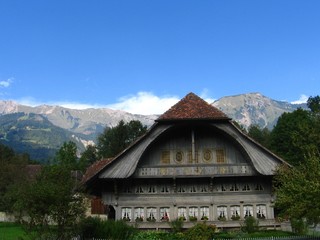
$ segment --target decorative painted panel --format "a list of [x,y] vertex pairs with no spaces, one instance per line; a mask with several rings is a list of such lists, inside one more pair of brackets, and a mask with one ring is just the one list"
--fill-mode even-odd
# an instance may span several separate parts
[[169,177],[176,176],[212,176],[235,175],[240,175],[247,176],[254,175],[254,171],[251,166],[246,164],[234,166],[226,165],[214,165],[182,166],[163,167],[159,166],[151,167],[143,167],[137,168],[135,175],[137,177],[143,177],[164,176],[171,176]]

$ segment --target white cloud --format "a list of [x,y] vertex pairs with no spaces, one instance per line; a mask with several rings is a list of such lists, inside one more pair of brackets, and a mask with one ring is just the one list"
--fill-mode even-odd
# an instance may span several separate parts
[[306,95],[302,94],[298,100],[291,102],[293,104],[297,104],[306,103],[309,97]]
[[2,81],[0,81],[0,87],[2,87],[6,88],[10,86],[13,81],[13,78],[9,78],[9,79]]
[[[41,102],[37,101],[33,98],[29,97],[21,99],[16,101],[21,104],[29,106],[50,105],[54,105],[61,106],[66,108],[75,109],[100,108],[108,108],[116,110],[120,110],[135,114],[149,115],[154,114],[162,114],[179,101],[181,97],[175,96],[170,96],[166,95],[162,96],[157,96],[150,92],[143,92],[143,91],[135,94],[126,96],[119,98],[117,102],[112,104],[105,105],[99,104],[90,104],[74,102],[63,101],[53,102]],[[202,98],[209,103],[212,103],[215,99],[208,97],[208,91],[204,90],[200,96]]]
[[209,97],[209,90],[207,89],[203,89],[203,90],[200,95],[200,97],[206,101],[210,104],[214,102],[216,99]]
[[153,93],[147,92],[139,92],[135,95],[131,95],[123,97],[119,99],[118,103],[111,104],[106,107],[113,109],[122,110],[130,113],[147,115],[150,114],[162,114],[181,99],[175,96],[163,96],[159,97],[154,95]]
[[67,108],[73,109],[77,109],[82,110],[80,109],[97,108],[102,108],[106,107],[102,105],[87,104],[83,103],[71,102],[64,101],[52,102],[40,102],[31,97],[26,97],[15,101],[18,102],[20,104],[33,107],[43,105],[57,106],[61,106]]

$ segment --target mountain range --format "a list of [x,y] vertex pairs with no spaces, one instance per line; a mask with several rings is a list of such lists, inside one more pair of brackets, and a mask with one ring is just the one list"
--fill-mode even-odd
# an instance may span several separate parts
[[[11,147],[17,152],[30,154],[31,159],[43,162],[52,159],[58,149],[62,146],[63,142],[69,141],[73,141],[78,145],[79,153],[83,151],[88,144],[94,144],[98,136],[104,129],[116,126],[121,119],[127,122],[134,120],[138,120],[144,125],[150,127],[154,122],[158,115],[139,115],[117,110],[113,110],[105,108],[95,109],[91,108],[82,110],[70,109],[59,106],[54,106],[44,105],[33,107],[22,105],[12,101],[0,101],[0,142]],[[279,101],[271,99],[259,93],[248,93],[224,97],[213,102],[212,105],[218,108],[245,128],[253,124],[258,125],[262,128],[266,127],[270,129],[275,125],[278,118],[283,112],[291,112],[299,107],[306,108],[306,104],[293,104],[283,101]]]

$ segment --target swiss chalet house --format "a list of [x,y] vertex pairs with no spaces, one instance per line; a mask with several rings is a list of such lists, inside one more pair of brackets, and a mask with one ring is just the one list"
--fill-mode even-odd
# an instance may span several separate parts
[[93,195],[99,197],[105,206],[105,212],[109,218],[118,220],[122,219],[131,222],[139,222],[139,228],[165,228],[169,226],[164,222],[179,218],[185,221],[184,227],[192,226],[195,221],[204,221],[225,227],[239,226],[239,222],[248,216],[252,216],[260,219],[260,225],[275,226],[274,215],[272,185],[272,178],[278,165],[287,163],[242,133],[223,112],[212,106],[191,92],[157,119],[155,123],[145,135],[113,159],[99,161],[89,168],[85,176],[86,185]]

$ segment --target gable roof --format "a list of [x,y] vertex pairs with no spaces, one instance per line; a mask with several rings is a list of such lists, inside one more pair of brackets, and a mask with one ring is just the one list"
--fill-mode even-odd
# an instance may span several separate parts
[[[173,121],[198,120],[210,120],[207,124],[219,129],[230,136],[238,142],[243,150],[246,152],[257,173],[264,175],[274,175],[274,171],[278,165],[285,162],[280,158],[265,148],[261,146],[253,140],[241,132],[230,120],[223,112],[212,106],[202,99],[193,93],[190,93],[157,119],[155,124],[149,129],[147,133],[136,142],[130,146],[113,159],[105,159],[89,167],[82,182],[87,183],[96,177],[102,179],[119,179],[128,178],[133,175],[142,156],[150,144],[158,138],[162,134],[176,125]],[[162,122],[165,124],[160,124]]]
[[184,120],[231,120],[228,116],[218,109],[208,103],[204,100],[199,97],[195,94],[191,92],[187,95],[158,118],[156,121],[161,121]]

